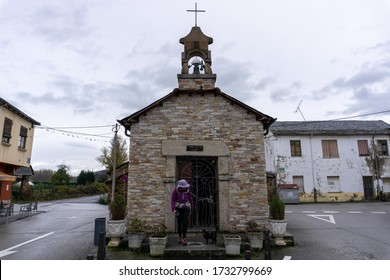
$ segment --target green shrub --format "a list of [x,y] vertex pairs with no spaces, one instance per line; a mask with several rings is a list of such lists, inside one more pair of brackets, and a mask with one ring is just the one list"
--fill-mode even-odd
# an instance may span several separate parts
[[285,216],[285,205],[284,201],[280,199],[279,194],[278,196],[277,194],[273,196],[270,202],[269,208],[270,216],[271,219],[279,220],[283,220]]
[[151,236],[154,237],[164,237],[168,234],[166,233],[167,227],[164,225],[166,224],[159,223],[161,224],[154,225],[152,228],[152,232]]
[[120,194],[115,194],[113,202],[112,200],[109,205],[110,217],[113,220],[121,220],[125,219],[127,206],[126,208],[126,202],[124,196]]
[[144,220],[138,219],[140,218],[136,218],[129,224],[128,229],[128,231],[131,233],[141,233],[146,231],[147,227],[146,221]]

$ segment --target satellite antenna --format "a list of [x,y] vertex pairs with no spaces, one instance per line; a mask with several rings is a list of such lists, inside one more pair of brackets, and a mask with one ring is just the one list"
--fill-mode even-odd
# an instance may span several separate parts
[[299,112],[301,115],[304,121],[306,121],[306,120],[300,108],[300,106],[303,100],[301,100],[298,106],[297,107],[297,108],[294,113],[297,113],[299,110]]

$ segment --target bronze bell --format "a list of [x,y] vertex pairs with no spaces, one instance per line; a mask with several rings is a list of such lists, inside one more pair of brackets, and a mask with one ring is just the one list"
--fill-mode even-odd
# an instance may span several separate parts
[[199,70],[200,63],[197,62],[193,63],[194,67],[193,75],[194,74],[200,74],[200,68]]

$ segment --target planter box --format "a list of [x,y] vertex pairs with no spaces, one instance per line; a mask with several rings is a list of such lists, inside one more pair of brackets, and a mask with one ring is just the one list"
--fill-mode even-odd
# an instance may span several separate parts
[[241,236],[239,235],[224,235],[224,243],[227,256],[228,255],[240,255],[241,240]]
[[150,253],[151,256],[160,256],[164,255],[164,253],[167,241],[167,236],[163,237],[149,237],[149,241]]
[[251,248],[256,249],[262,249],[263,245],[263,233],[261,232],[247,232],[246,235],[247,239],[248,238]]
[[143,240],[145,236],[145,233],[129,233],[128,236],[128,247],[131,248],[140,248]]

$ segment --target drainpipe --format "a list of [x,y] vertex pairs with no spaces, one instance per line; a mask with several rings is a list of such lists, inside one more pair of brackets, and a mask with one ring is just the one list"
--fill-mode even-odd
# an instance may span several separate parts
[[377,194],[380,200],[382,198],[380,197],[383,192],[383,190],[380,185],[380,178],[381,178],[379,170],[379,166],[377,148],[378,148],[375,142],[375,136],[373,136],[373,145],[374,167],[374,174],[376,182]]
[[314,201],[315,202],[317,202],[317,194],[315,186],[314,168],[314,160],[313,155],[312,142],[312,138],[313,134],[312,133],[309,137],[310,143],[310,148],[311,164],[312,180],[313,185]]

